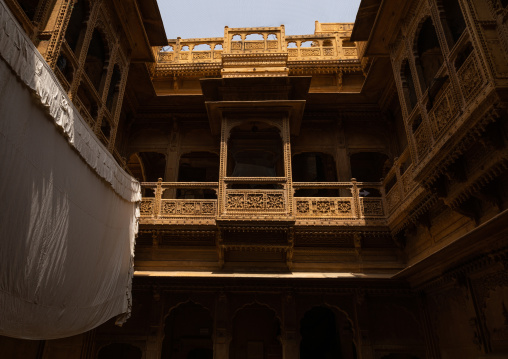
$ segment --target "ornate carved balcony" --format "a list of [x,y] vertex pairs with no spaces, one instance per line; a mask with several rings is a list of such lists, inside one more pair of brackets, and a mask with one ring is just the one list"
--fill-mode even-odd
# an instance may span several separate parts
[[[262,179],[236,178],[227,178],[223,186],[218,183],[172,182],[146,182],[141,184],[145,191],[150,190],[154,192],[154,197],[143,197],[140,207],[140,223],[148,225],[215,225],[217,221],[227,221],[231,224],[240,221],[293,222],[297,225],[345,225],[349,226],[362,225],[385,226],[388,211],[385,207],[384,189],[381,183],[344,182],[322,183],[294,183],[288,189],[283,178],[263,178],[265,185],[279,184],[280,189],[241,189],[227,188],[230,184],[253,183],[254,188]],[[218,194],[218,199],[183,199],[165,198],[165,190],[176,189],[214,189]],[[293,197],[289,194],[303,189],[332,189],[340,193],[341,197]],[[222,195],[219,188],[224,188]]]

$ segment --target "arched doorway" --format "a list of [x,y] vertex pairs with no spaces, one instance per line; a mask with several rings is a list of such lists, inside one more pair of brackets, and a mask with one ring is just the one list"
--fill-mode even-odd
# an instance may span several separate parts
[[233,337],[230,346],[229,358],[234,359],[282,359],[282,346],[279,339],[281,332],[280,322],[274,311],[265,306],[257,304],[253,304],[239,310],[235,316],[233,322]]
[[353,332],[351,324],[344,314],[335,315],[334,311],[326,307],[315,307],[306,312],[300,323],[300,332],[301,336],[300,349],[300,359],[326,359],[330,358],[352,359],[356,359],[356,347],[353,340]]
[[165,336],[162,344],[161,359],[213,359],[213,320],[208,310],[200,305],[192,302],[188,302],[178,306],[172,310],[166,319],[164,332]]
[[[230,137],[228,142],[227,165],[227,176],[232,177],[279,177],[284,176],[284,171],[283,148],[280,130],[274,126],[260,121],[254,121],[250,122],[246,122],[233,128],[230,133]],[[247,184],[247,188],[255,187],[260,189],[260,185],[252,186]]]
[[112,343],[100,349],[97,359],[142,359],[142,353],[140,349],[134,346],[124,343]]

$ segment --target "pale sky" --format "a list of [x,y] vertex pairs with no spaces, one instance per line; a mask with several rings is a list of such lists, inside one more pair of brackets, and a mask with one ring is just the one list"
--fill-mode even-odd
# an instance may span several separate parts
[[359,5],[361,0],[158,0],[160,10],[168,39],[187,38],[220,37],[224,36],[224,26],[235,27],[249,27],[276,26],[285,25],[287,35],[304,35],[313,33],[316,19],[321,22],[354,22]]

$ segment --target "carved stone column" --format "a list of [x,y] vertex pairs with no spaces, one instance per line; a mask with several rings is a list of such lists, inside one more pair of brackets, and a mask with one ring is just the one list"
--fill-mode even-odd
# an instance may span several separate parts
[[283,326],[282,330],[283,336],[282,340],[283,350],[283,358],[286,359],[299,358],[299,341],[298,324],[296,320],[296,307],[295,298],[293,293],[286,293],[283,298]]
[[354,305],[355,309],[355,316],[354,320],[356,329],[355,329],[358,359],[374,359],[374,353],[371,342],[370,338],[369,325],[369,317],[368,304],[365,299],[365,293],[363,289],[360,288],[356,290],[355,297]]
[[291,216],[293,215],[293,201],[292,178],[291,153],[290,134],[290,129],[289,118],[283,118],[283,129],[282,134],[284,163],[286,182],[287,213]]
[[231,340],[231,333],[229,329],[229,322],[228,299],[225,293],[219,293],[216,304],[215,323],[215,329],[213,341],[214,343],[214,359],[229,359],[229,348]]
[[146,342],[146,350],[144,359],[160,359],[160,352],[164,329],[164,324],[162,320],[162,308],[161,293],[160,288],[156,287],[152,288],[153,293],[153,297],[151,302],[150,319],[150,324],[149,331]]

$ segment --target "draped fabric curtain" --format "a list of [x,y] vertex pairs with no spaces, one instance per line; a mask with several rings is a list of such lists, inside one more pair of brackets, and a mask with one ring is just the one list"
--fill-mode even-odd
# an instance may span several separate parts
[[70,101],[51,70],[17,23],[4,2],[0,0],[0,204],[2,208],[0,212],[0,335],[29,339],[52,339],[75,335],[89,330],[120,314],[120,322],[128,317],[130,311],[134,240],[137,229],[137,203],[141,197],[139,183],[125,173],[88,127]]

